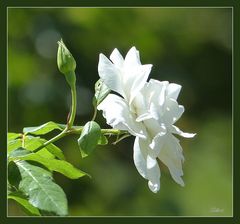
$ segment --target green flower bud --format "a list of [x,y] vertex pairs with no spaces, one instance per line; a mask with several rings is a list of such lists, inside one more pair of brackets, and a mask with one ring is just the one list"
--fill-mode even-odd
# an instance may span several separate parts
[[67,80],[71,87],[74,83],[75,85],[75,76],[76,62],[69,50],[67,48],[62,40],[60,40],[59,42],[58,40],[58,45],[57,60],[57,64],[60,71],[60,72],[64,74]]

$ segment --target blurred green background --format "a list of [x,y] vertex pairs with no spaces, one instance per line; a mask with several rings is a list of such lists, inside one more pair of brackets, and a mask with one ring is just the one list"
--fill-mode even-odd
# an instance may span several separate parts
[[[142,64],[154,64],[150,77],[177,83],[183,86],[178,102],[185,106],[186,111],[176,125],[188,132],[197,132],[195,139],[181,139],[185,157],[184,170],[184,180],[186,185],[183,189],[172,180],[166,167],[162,165],[161,190],[155,195],[148,189],[147,182],[138,173],[133,163],[132,154],[134,137],[127,138],[115,146],[100,147],[89,158],[81,159],[77,144],[70,136],[56,143],[63,149],[67,159],[83,170],[91,174],[92,179],[85,177],[78,180],[69,180],[62,176],[55,175],[57,183],[61,185],[66,193],[69,201],[69,211],[72,216],[190,216],[232,216],[232,63],[232,12],[230,8],[41,8],[8,8],[8,129],[12,132],[21,132],[23,127],[36,126],[51,120],[61,123],[65,123],[70,103],[70,91],[63,77],[57,69],[56,62],[57,41],[62,37],[77,61],[77,77],[78,107],[76,125],[82,125],[91,118],[93,112],[91,101],[94,91],[94,84],[98,79],[97,67],[99,52],[109,56],[114,48],[118,48],[123,55],[133,46],[139,48]],[[9,201],[9,215],[24,215],[15,203]],[[96,119],[103,127],[107,127],[100,111]]]

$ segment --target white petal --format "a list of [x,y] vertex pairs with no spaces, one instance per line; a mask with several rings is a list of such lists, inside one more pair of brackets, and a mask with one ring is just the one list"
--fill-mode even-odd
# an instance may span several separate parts
[[[133,153],[134,163],[138,171],[142,177],[147,178],[147,164],[146,162],[147,154],[148,148],[147,150],[148,144],[145,142],[140,140],[140,138],[136,136],[134,144],[134,149]],[[140,147],[140,142],[138,141],[141,141],[141,146]]]
[[166,95],[166,91],[167,85],[169,83],[166,83],[162,82],[161,89],[161,91],[159,95],[159,104],[162,108],[162,106],[165,102]]
[[147,165],[147,170],[151,169],[156,166],[157,162],[156,157],[151,156],[153,155],[148,154],[146,159]]
[[110,57],[112,62],[108,59],[101,53],[99,57],[99,62],[98,69],[99,75],[103,80],[106,85],[112,90],[118,93],[124,97],[130,104],[134,98],[143,87],[145,84],[151,70],[152,65],[141,65],[139,54],[135,47],[132,47],[127,54],[125,60],[124,60],[122,56],[117,49],[114,49]]
[[111,54],[110,57],[111,61],[118,67],[121,68],[123,66],[124,60],[122,56],[116,47]]
[[143,121],[143,122],[146,127],[146,129],[151,139],[155,137],[155,136],[159,134],[164,135],[167,131],[166,127],[164,123],[160,123],[159,121],[152,118],[151,119],[147,119]]
[[148,116],[150,119],[151,114],[148,111],[148,96],[146,95],[145,88],[146,84],[143,89],[139,92],[130,105],[131,109],[136,113],[138,117],[136,121],[140,122],[141,121],[147,119]]
[[134,47],[132,47],[128,52],[125,58],[123,71],[124,69],[123,76],[123,83],[125,94],[126,97],[130,104],[139,91],[143,88],[147,80],[151,70],[152,66],[151,64],[142,65],[140,61],[139,51]]
[[168,138],[168,140],[165,145],[160,152],[159,157],[159,158],[168,168],[170,172],[172,177],[175,181],[176,182],[182,186],[184,186],[184,183],[181,177],[182,175],[183,177],[182,164],[183,160],[184,162],[184,158],[182,154],[182,149],[180,144],[179,143],[178,139],[176,139],[173,135],[169,135]]
[[180,118],[184,111],[184,107],[182,105],[178,105],[177,101],[173,99],[167,99],[167,100],[164,106],[165,106],[165,110],[164,113],[163,118],[166,124],[172,124],[174,123]]
[[147,169],[147,173],[148,185],[151,191],[155,193],[157,193],[160,189],[160,169],[156,159],[155,158],[155,163],[150,164],[153,165]]
[[136,66],[141,65],[140,59],[139,52],[135,47],[132,47],[128,52],[125,58],[124,65],[125,63],[125,66],[130,68]]
[[147,113],[144,113],[137,117],[136,121],[139,122],[153,118],[153,117],[149,112],[145,112]]
[[135,71],[130,72],[132,73],[127,82],[127,85],[129,86],[126,86],[127,88],[130,92],[129,102],[131,105],[131,103],[134,98],[144,86],[146,82],[151,71],[152,65],[150,64],[146,64],[148,65],[144,65],[138,66],[135,70]]
[[115,91],[121,95],[125,95],[124,94],[121,83],[121,72],[105,55],[101,54],[99,56],[98,72],[100,77],[104,82],[107,86],[109,88],[114,91]]
[[151,101],[153,97],[154,98],[153,100],[161,106],[165,101],[166,95],[166,90],[169,84],[169,82],[167,81],[159,81],[154,79],[150,79],[148,86],[148,88],[152,97],[151,99]]
[[134,163],[137,169],[141,176],[148,180],[148,185],[151,191],[155,193],[160,189],[160,170],[157,161],[152,156],[148,154],[149,150],[148,144],[147,141],[142,139],[138,137],[136,137],[134,144]]
[[131,113],[129,109],[128,105],[124,99],[114,94],[110,94],[98,105],[97,109],[103,111],[103,115],[106,119],[108,124],[114,128],[122,130],[126,130],[130,132],[132,135],[136,136],[140,136],[145,139],[146,133],[145,129],[142,124],[135,121],[136,118]]
[[170,127],[170,131],[175,134],[177,134],[183,137],[188,138],[192,138],[197,134],[195,133],[188,133],[184,132],[177,127],[173,125]]
[[153,115],[154,115],[155,119],[159,119],[162,114],[163,114],[164,110],[163,104],[165,103],[166,99],[166,89],[169,83],[167,81],[163,81],[161,82],[157,80],[151,78],[147,86],[147,92],[146,90],[149,100],[150,106],[150,110]]
[[161,114],[162,110],[161,112],[162,108],[157,105],[159,104],[156,104],[153,102],[150,103],[150,109],[149,107],[150,113],[155,120],[159,120],[159,118]]
[[167,88],[167,96],[170,98],[172,98],[176,100],[177,99],[181,89],[181,85],[176,84],[174,83],[170,83]]
[[149,180],[148,185],[150,189],[153,193],[157,193],[160,189],[160,182],[158,183],[153,183],[151,180],[150,182]]
[[166,140],[166,135],[165,137],[166,132],[164,133],[165,132],[161,132],[157,134],[152,140],[151,144],[148,146],[152,149],[152,153],[155,157],[159,157],[158,156],[161,150],[164,145]]

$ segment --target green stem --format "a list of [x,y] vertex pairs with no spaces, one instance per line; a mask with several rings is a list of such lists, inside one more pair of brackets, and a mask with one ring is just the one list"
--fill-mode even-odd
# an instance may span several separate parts
[[70,117],[67,124],[66,128],[60,133],[51,139],[46,142],[41,146],[35,150],[35,152],[40,150],[50,144],[60,139],[68,134],[67,132],[72,128],[75,118],[76,114],[77,104],[76,84],[76,81],[75,72],[70,72],[66,77],[67,81],[71,88],[71,95],[72,101],[71,106]]
[[[46,142],[42,145],[33,151],[36,152],[40,150],[50,144],[55,142],[60,139],[68,135],[72,134],[76,134],[80,135],[83,129],[84,128],[79,128],[77,129],[73,128],[69,129],[67,126],[63,131],[51,139]],[[126,134],[129,132],[116,129],[101,129],[101,133],[105,135],[115,135]]]
[[72,129],[71,128],[73,125],[75,119],[76,113],[77,103],[76,88],[75,84],[71,86],[71,93],[72,99],[71,112],[70,117],[68,123],[68,129]]
[[97,109],[98,108],[94,107],[94,113],[92,119],[92,121],[94,121],[96,117],[97,113]]
[[126,133],[129,133],[126,131],[124,131],[116,129],[101,129],[101,133],[103,134],[110,135],[118,135]]
[[[126,134],[130,132],[126,131],[115,129],[101,129],[101,133],[105,135],[115,135]],[[73,128],[66,133],[68,134],[81,134],[83,128],[73,129]]]
[[51,139],[41,145],[41,146],[34,150],[34,152],[36,152],[40,150],[50,144],[62,138],[67,135],[67,133],[68,127],[66,127],[63,131]]

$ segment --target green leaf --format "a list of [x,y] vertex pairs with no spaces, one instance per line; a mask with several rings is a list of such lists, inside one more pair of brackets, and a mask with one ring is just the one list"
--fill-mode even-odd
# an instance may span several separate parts
[[22,134],[18,133],[8,133],[7,136],[8,141],[10,141],[18,138],[22,136]]
[[[25,141],[24,148],[26,148],[28,150],[33,151],[39,147],[43,145],[44,141],[45,142],[47,141],[38,137],[29,136],[25,136]],[[57,158],[64,159],[64,156],[60,149],[57,150],[61,152],[53,152],[46,147],[44,147],[35,154],[37,154],[42,156],[46,158],[54,158],[56,156]],[[58,155],[61,154],[60,156]]]
[[28,135],[26,136],[25,137],[23,147],[31,151],[33,151],[39,147],[43,145],[44,141],[43,139],[42,142],[40,137],[36,137]]
[[[76,168],[66,161],[59,160],[52,158],[46,158],[42,156],[24,149],[25,148],[19,148],[19,149],[14,151],[14,152],[9,155],[11,159],[12,160],[16,160],[18,159],[23,160],[34,161],[39,163],[43,165],[51,171],[55,171],[60,173],[66,176],[71,179],[76,179],[81,177],[87,175],[86,173]],[[16,155],[17,153],[17,157]]]
[[8,195],[13,192],[13,189],[10,183],[9,184],[9,179],[7,182],[7,195]]
[[60,148],[59,148],[55,145],[51,143],[52,144],[49,144],[42,149],[47,149],[48,153],[49,152],[58,158],[62,160],[65,160],[65,157],[63,153]]
[[8,199],[11,199],[15,201],[22,206],[24,210],[28,215],[35,216],[41,216],[41,215],[38,209],[29,203],[28,200],[19,194],[15,193],[12,193],[8,195]]
[[101,135],[99,139],[97,144],[100,145],[107,145],[108,144],[108,140],[107,137],[102,134]]
[[53,212],[58,215],[63,216],[67,215],[68,211],[67,210],[67,200],[64,192],[60,186],[53,182],[51,175],[51,173],[40,167],[36,166],[30,164],[25,161],[16,161],[16,164],[18,167],[22,177],[22,179],[19,186],[19,190],[26,194],[28,196],[30,204],[42,210],[47,210],[45,211]]
[[23,130],[24,133],[28,133],[36,135],[43,135],[48,133],[52,131],[57,129],[62,131],[63,129],[60,125],[54,122],[50,121],[51,122],[48,122],[42,125],[34,127],[25,127]]
[[13,188],[15,192],[16,189],[18,189],[20,181],[21,181],[21,175],[18,168],[14,162],[12,161],[11,160],[8,164],[8,173],[7,171],[8,177],[8,181],[11,191]]
[[[33,151],[44,144],[47,140],[37,137],[29,137],[29,135],[25,141],[25,145],[24,148],[29,149],[27,150]],[[63,153],[60,148],[59,148],[55,145],[51,143],[46,146],[41,150],[40,149],[39,154],[41,154],[41,152],[44,148],[45,149],[53,155],[62,160],[65,160],[65,157]]]
[[98,106],[106,97],[110,92],[111,91],[105,84],[102,79],[99,79],[95,84],[95,94],[93,99],[93,103],[94,107]]
[[101,129],[99,125],[94,121],[90,121],[88,122],[87,122],[83,129],[79,139],[78,138],[78,143],[81,153],[82,157],[85,157],[91,154],[94,150],[98,143],[100,138],[101,138]]
[[[60,159],[65,161],[65,157],[63,153],[60,148],[51,143],[36,153],[47,158],[52,158],[55,156]],[[28,150],[33,151],[44,144],[47,140],[43,139],[39,137],[35,137],[28,135],[24,137],[24,149],[25,148]],[[23,140],[21,139],[16,139],[8,142],[8,153],[12,152],[14,150],[19,148],[23,145],[22,142]]]
[[20,147],[21,147],[22,143],[22,140],[20,139],[14,139],[7,142],[7,149],[8,153]]

